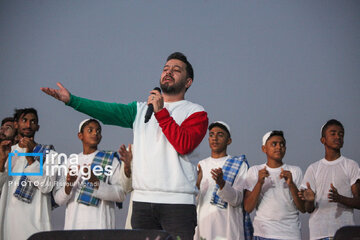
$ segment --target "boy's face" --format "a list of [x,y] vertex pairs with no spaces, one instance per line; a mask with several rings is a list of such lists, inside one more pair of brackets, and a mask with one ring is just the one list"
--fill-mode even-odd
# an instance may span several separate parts
[[265,146],[262,146],[262,150],[267,156],[267,158],[273,160],[278,161],[282,161],[283,158],[286,152],[286,144],[284,138],[280,136],[273,136],[269,138],[266,143]]
[[15,128],[17,128],[18,134],[22,135],[20,136],[22,137],[26,137],[31,138],[29,137],[34,137],[35,133],[39,130],[38,120],[35,114],[31,113],[27,113],[20,116],[19,120],[14,122]]
[[220,153],[224,151],[226,151],[227,147],[231,142],[231,137],[230,139],[226,131],[219,127],[216,126],[209,130],[209,145],[212,151],[213,152]]
[[324,147],[328,147],[332,149],[339,150],[343,147],[344,139],[344,131],[342,127],[337,125],[332,125],[328,126],[325,132],[325,136],[321,138],[321,142],[326,146]]
[[101,132],[101,128],[98,123],[94,122],[91,122],[83,128],[82,132],[78,134],[79,139],[84,143],[82,144],[92,147],[96,147],[100,142],[102,138]]

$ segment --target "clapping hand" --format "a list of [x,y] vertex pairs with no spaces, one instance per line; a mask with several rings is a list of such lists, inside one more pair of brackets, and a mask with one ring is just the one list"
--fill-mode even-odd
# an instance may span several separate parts
[[217,169],[212,169],[211,172],[212,177],[219,186],[221,190],[223,188],[225,184],[225,180],[223,178],[223,173],[222,168],[215,168]]
[[122,161],[123,161],[125,165],[124,168],[125,173],[126,177],[130,178],[131,176],[131,164],[133,156],[132,153],[132,148],[130,143],[128,146],[128,151],[126,148],[124,144],[122,144],[119,149],[120,159]]

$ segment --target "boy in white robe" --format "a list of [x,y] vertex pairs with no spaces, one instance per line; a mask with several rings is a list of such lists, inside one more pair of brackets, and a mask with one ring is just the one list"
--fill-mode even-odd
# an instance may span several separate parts
[[256,214],[253,221],[254,227],[254,240],[278,239],[295,240],[301,240],[301,235],[300,228],[299,211],[304,212],[303,202],[298,196],[298,192],[302,179],[302,172],[300,167],[289,165],[282,162],[286,152],[286,142],[282,131],[270,131],[263,136],[262,147],[262,151],[267,155],[267,161],[265,164],[252,166],[249,170],[246,179],[244,205],[245,210],[250,214],[256,207]]
[[[194,240],[205,239],[209,240],[216,239],[244,239],[244,227],[243,222],[244,218],[242,205],[243,195],[243,186],[248,168],[246,160],[242,158],[233,157],[227,154],[227,148],[231,143],[230,127],[225,123],[218,121],[209,125],[209,145],[211,149],[211,156],[199,162],[198,167],[198,176],[197,185],[199,189],[197,211],[198,226],[196,228]],[[225,177],[226,173],[225,166],[230,166],[229,169],[233,170],[233,177],[230,181]]]
[[[5,240],[21,240],[26,239],[36,232],[51,230],[51,192],[55,184],[56,174],[52,175],[48,174],[45,159],[46,153],[54,154],[50,146],[35,143],[35,133],[39,130],[38,117],[37,112],[34,108],[16,109],[14,125],[17,130],[19,141],[16,145],[11,146],[11,140],[5,140],[1,142],[0,151],[0,187],[2,190],[0,201],[0,239]],[[43,154],[43,165],[38,161],[40,158],[28,155],[33,153]],[[41,174],[37,176],[30,174]],[[7,160],[11,158],[11,163]]]
[[321,129],[321,142],[324,146],[325,150],[325,157],[309,166],[306,172],[301,186],[302,190],[299,195],[305,202],[305,208],[306,212],[311,213],[309,221],[310,239],[326,239],[334,237],[336,231],[343,226],[350,225],[354,225],[354,208],[360,209],[360,196],[357,182],[360,177],[359,172],[359,167],[358,163],[341,155],[341,151],[344,141],[344,126],[338,121],[331,118]]
[[63,228],[67,230],[76,229],[115,229],[115,212],[116,202],[123,202],[127,192],[131,191],[131,170],[129,162],[121,163],[116,152],[107,152],[98,150],[98,145],[102,139],[100,122],[94,119],[87,119],[80,123],[78,137],[82,142],[84,151],[77,155],[77,161],[71,160],[66,163],[69,170],[66,175],[63,171],[62,180],[63,184],[59,184],[60,186],[57,190],[55,196],[56,203],[60,205],[66,205],[65,224]]

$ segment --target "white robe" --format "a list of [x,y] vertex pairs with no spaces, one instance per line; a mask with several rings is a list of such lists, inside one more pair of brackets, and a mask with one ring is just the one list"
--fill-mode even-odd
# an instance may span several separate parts
[[324,158],[310,165],[306,171],[301,187],[303,189],[307,188],[306,183],[309,182],[312,189],[315,193],[316,208],[311,214],[309,220],[310,239],[316,239],[335,236],[336,230],[344,226],[354,225],[354,209],[339,203],[333,202],[329,202],[328,195],[331,183],[337,189],[339,194],[349,198],[353,198],[351,187],[360,177],[358,169],[359,169],[358,163],[341,155],[339,158],[333,161],[329,161]]
[[227,209],[222,209],[210,203],[211,197],[216,184],[211,175],[211,169],[217,168],[221,168],[230,156],[227,156],[222,158],[216,159],[210,157],[199,162],[203,173],[203,177],[200,186],[200,191],[198,195],[198,204],[197,208],[198,224],[194,238],[196,240],[200,239],[200,237],[209,240],[218,239],[229,239],[233,240],[240,239],[244,239],[243,218],[242,202],[243,198],[243,185],[246,178],[246,174],[248,169],[247,165],[243,163],[238,173],[232,186],[226,182],[222,190],[218,190],[217,194],[224,200],[228,202]]
[[[8,176],[8,161],[6,164],[6,170],[0,174],[0,186],[2,190],[0,201],[0,240],[23,240],[28,238],[34,233],[42,231],[51,231],[51,192],[55,183],[56,175],[52,176],[46,176],[46,164],[44,164],[44,172],[43,176],[28,176],[27,178],[32,182],[39,181],[40,185],[35,191],[31,203],[26,203],[18,199],[13,195],[18,185],[21,176]],[[26,172],[31,173],[40,172],[40,165],[37,161],[24,169],[27,164],[27,161],[25,157],[13,156],[11,167],[14,173]],[[20,153],[25,153],[27,149],[21,148],[17,145],[13,145],[11,151],[17,150]]]
[[[75,182],[75,185],[68,196],[65,192],[65,186],[58,187],[55,194],[55,201],[60,205],[66,205],[65,221],[64,230],[79,229],[115,229],[115,202],[121,202],[125,200],[126,193],[131,191],[131,178],[126,178],[124,171],[124,164],[120,164],[118,160],[114,158],[112,165],[113,176],[108,177],[106,182],[101,181],[98,189],[94,191],[94,196],[101,200],[97,206],[89,206],[77,202],[77,201],[83,181],[80,175]],[[80,166],[90,165],[98,151],[91,154],[85,155],[81,152],[78,156]],[[61,178],[61,182],[66,183],[66,176],[63,174]],[[69,167],[69,162],[66,166]]]
[[253,166],[249,169],[245,183],[245,190],[253,191],[258,181],[259,170],[263,169],[266,165],[266,169],[269,173],[269,176],[264,180],[256,207],[256,214],[253,222],[254,232],[254,236],[266,238],[276,239],[297,240],[301,239],[299,212],[293,200],[292,195],[284,178],[280,179],[281,169],[291,171],[294,184],[299,188],[302,180],[302,172],[300,168],[301,167],[284,164],[280,167],[276,168],[271,168],[265,164]]

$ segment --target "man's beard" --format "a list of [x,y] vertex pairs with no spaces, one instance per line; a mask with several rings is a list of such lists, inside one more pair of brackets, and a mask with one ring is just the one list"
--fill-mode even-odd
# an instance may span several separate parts
[[0,135],[0,141],[5,140],[6,139],[6,135],[2,133]]
[[168,82],[162,84],[160,80],[160,85],[162,92],[163,92],[170,95],[174,95],[178,94],[184,89],[185,89],[186,82],[185,81],[181,81],[177,83],[175,83],[171,86],[170,87]]

